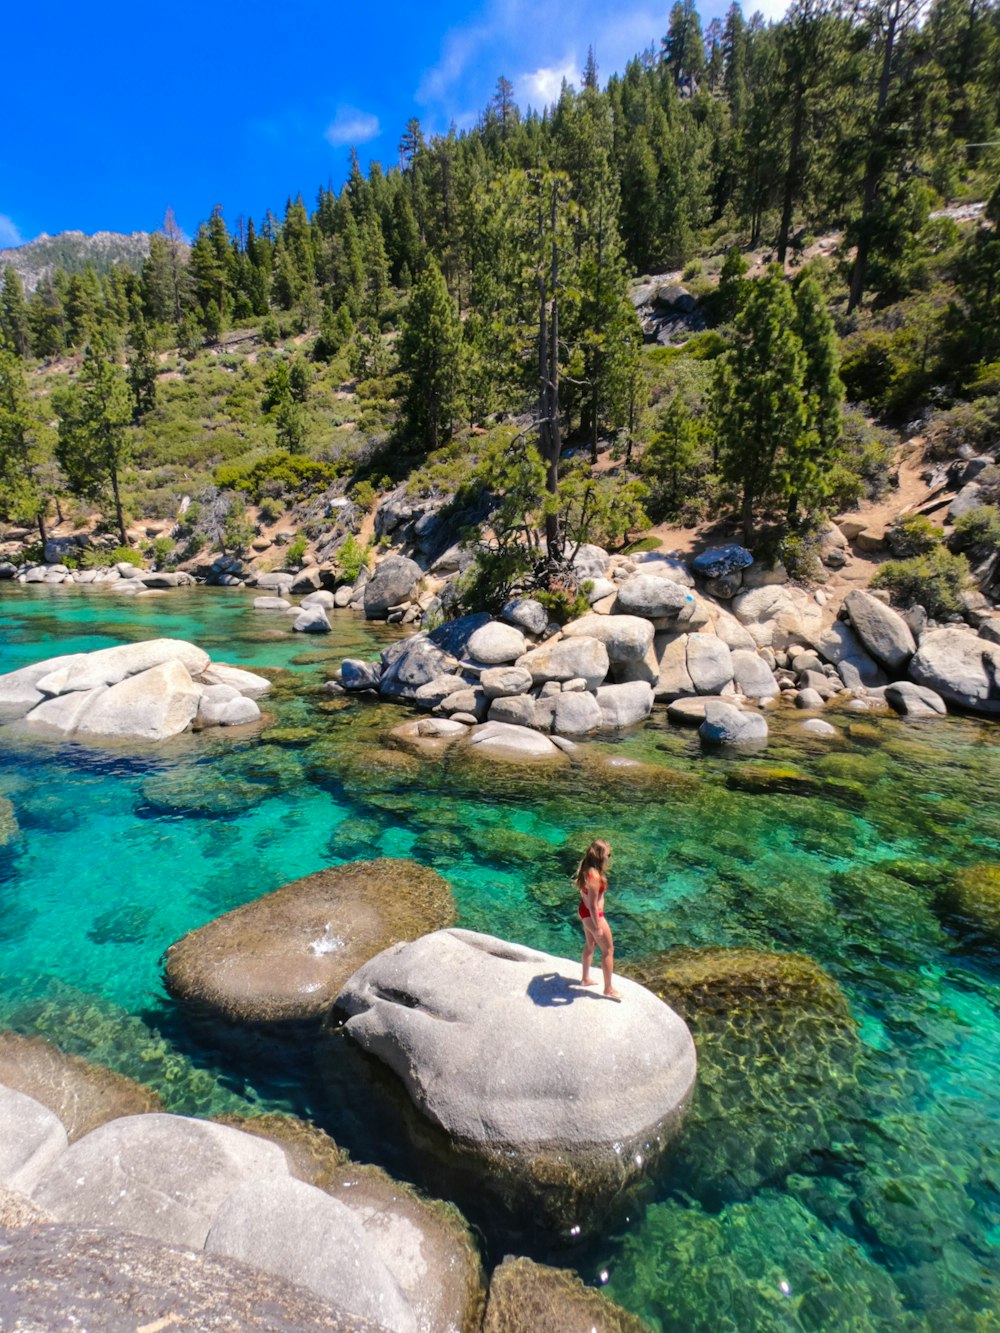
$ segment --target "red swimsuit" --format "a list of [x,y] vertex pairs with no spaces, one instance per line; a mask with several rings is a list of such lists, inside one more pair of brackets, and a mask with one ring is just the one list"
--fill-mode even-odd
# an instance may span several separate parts
[[[581,901],[578,907],[578,915],[581,920],[591,919],[591,914],[582,899],[583,891],[581,888]],[[603,876],[599,876],[601,885],[599,897],[599,901],[602,901],[607,887],[607,879]],[[604,915],[602,910],[598,910],[598,917],[603,919]]]

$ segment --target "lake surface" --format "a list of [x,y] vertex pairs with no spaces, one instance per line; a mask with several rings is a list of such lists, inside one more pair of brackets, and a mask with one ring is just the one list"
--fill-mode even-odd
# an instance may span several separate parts
[[[580,947],[571,870],[589,838],[607,835],[616,848],[608,902],[619,964],[665,949],[720,946],[800,952],[820,963],[846,996],[854,1022],[826,1028],[810,1014],[784,1009],[776,1027],[722,1018],[696,1032],[703,1073],[683,1140],[646,1195],[597,1239],[578,1246],[525,1225],[517,1239],[523,1253],[572,1267],[662,1331],[1000,1329],[1000,953],[942,906],[942,891],[957,868],[1000,861],[1000,726],[964,718],[935,722],[833,717],[852,736],[830,744],[795,738],[792,718],[775,720],[767,754],[740,759],[702,756],[695,733],[671,727],[661,715],[621,741],[586,747],[603,762],[561,770],[558,780],[423,761],[385,747],[384,733],[407,714],[387,705],[333,697],[321,687],[343,656],[372,656],[398,633],[338,612],[329,637],[293,636],[284,616],[254,612],[247,590],[185,590],[134,600],[106,591],[0,585],[0,671],[60,654],[164,635],[195,641],[220,661],[276,671],[267,729],[251,738],[205,732],[138,754],[27,740],[0,729],[0,794],[12,803],[21,833],[0,850],[0,1025],[36,1033],[157,1087],[169,1109],[204,1115],[275,1109],[313,1118],[356,1155],[427,1185],[418,1162],[374,1114],[353,1078],[321,1079],[303,1051],[285,1060],[236,1054],[187,1026],[162,988],[159,958],[171,941],[223,912],[323,866],[376,856],[412,857],[435,868],[453,886],[461,925],[575,957]],[[466,1196],[456,1196],[480,1230],[491,1262],[510,1241]],[[630,774],[605,762],[626,755],[646,765]]]

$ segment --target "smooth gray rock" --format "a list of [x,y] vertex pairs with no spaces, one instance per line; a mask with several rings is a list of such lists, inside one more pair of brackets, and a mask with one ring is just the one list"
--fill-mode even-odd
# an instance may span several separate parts
[[507,602],[502,609],[501,614],[502,619],[535,636],[545,634],[549,619],[548,611],[538,602],[529,598],[516,598]]
[[824,696],[814,688],[806,687],[799,691],[795,699],[796,708],[807,710],[821,710],[824,706]]
[[107,692],[108,687],[101,686],[90,690],[73,692],[58,696],[44,698],[24,719],[24,726],[58,733],[65,736],[73,733],[81,720],[96,700]]
[[116,646],[78,655],[71,661],[63,658],[51,659],[48,664],[51,669],[38,678],[37,687],[42,694],[53,695],[93,689],[99,686],[113,686],[155,667],[175,661],[181,663],[193,677],[208,669],[210,658],[203,650],[185,641],[166,638]]
[[562,629],[565,638],[582,637],[596,638],[604,644],[611,664],[616,665],[624,662],[642,661],[653,644],[654,630],[649,620],[643,617],[617,614],[605,615],[591,613],[569,623]]
[[292,625],[293,631],[303,633],[329,633],[332,628],[325,609],[318,605],[311,605],[300,610]]
[[480,674],[480,685],[489,699],[494,699],[523,694],[530,690],[532,683],[531,673],[524,668],[515,666],[488,668]]
[[603,725],[603,711],[594,695],[588,692],[567,692],[563,691],[555,700],[551,727],[552,731],[562,735],[575,736],[589,734]]
[[450,673],[439,677],[418,688],[414,696],[414,702],[421,707],[433,708],[441,704],[451,696],[469,687],[469,681],[459,675]]
[[724,699],[707,696],[694,696],[676,699],[668,705],[667,712],[670,721],[683,725],[699,725],[705,720],[705,709],[708,704],[718,702],[728,702]]
[[204,685],[223,684],[230,685],[246,697],[256,699],[269,692],[272,685],[267,678],[252,672],[223,663],[213,663],[197,677],[197,682]]
[[[836,666],[845,684],[852,686],[856,675],[863,685],[873,687],[884,685],[887,679],[885,672],[865,649],[860,639],[851,626],[843,621],[837,620],[822,632],[810,638],[811,646],[826,661]],[[852,669],[846,673],[840,668],[846,664]]]
[[348,607],[354,598],[354,590],[350,585],[344,584],[337,588],[334,593],[334,607],[338,609],[344,609]]
[[401,641],[382,655],[383,671],[378,685],[382,695],[389,698],[413,699],[420,687],[443,675],[458,674],[459,663],[453,655],[436,646],[425,633],[421,632]]
[[25,1194],[30,1194],[46,1171],[68,1149],[68,1138],[63,1124],[49,1108],[33,1098],[0,1084],[0,1185]]
[[654,641],[654,649],[658,656],[658,672],[654,687],[654,696],[657,702],[664,701],[669,702],[676,698],[697,693],[687,667],[687,635],[657,634]]
[[917,647],[909,627],[901,615],[868,592],[854,588],[845,598],[844,605],[861,642],[873,658],[891,671],[902,671]]
[[521,694],[514,696],[494,698],[490,704],[487,717],[489,721],[530,728],[535,726],[536,701],[529,695]]
[[10,562],[5,560],[0,560],[0,580],[9,580],[15,578],[17,571],[16,566]]
[[945,700],[970,710],[990,715],[1000,715],[1000,647],[964,628],[943,628],[925,632],[909,668],[909,675],[915,683],[929,687]]
[[242,725],[258,721],[261,716],[260,709],[253,699],[243,696],[234,687],[221,684],[207,687],[203,689],[196,720],[201,727]]
[[243,1183],[224,1200],[213,1221],[205,1243],[205,1251],[243,1262],[310,1290],[347,1313],[371,1320],[396,1333],[419,1333],[415,1315],[375,1245],[349,1207],[313,1186],[292,1178]]
[[689,602],[693,602],[693,596],[685,587],[668,579],[644,573],[632,576],[619,587],[615,609],[616,613],[642,616],[652,620],[676,619]]
[[264,595],[254,598],[253,603],[254,610],[261,611],[271,611],[286,612],[292,609],[292,605],[287,599],[275,596]]
[[304,1333],[387,1333],[384,1327],[337,1309],[305,1289],[230,1260],[157,1243],[145,1237],[103,1227],[93,1229],[58,1223],[0,1232],[0,1326],[30,1333],[53,1333],[69,1329],[99,1333],[183,1333]]
[[491,720],[471,731],[468,742],[478,754],[489,757],[516,761],[523,760],[562,758],[560,752],[547,737],[525,726]]
[[596,701],[601,711],[602,725],[606,728],[619,729],[634,725],[648,717],[652,709],[654,696],[652,687],[647,682],[635,681],[627,683],[614,684],[599,687],[596,692]]
[[639,574],[648,574],[667,579],[684,587],[693,588],[695,581],[687,565],[682,559],[657,551],[637,553],[630,558]]
[[779,561],[772,565],[767,565],[757,562],[743,571],[743,589],[750,590],[763,587],[780,585],[788,582],[788,573],[786,567]]
[[716,635],[695,632],[687,635],[686,660],[688,673],[697,694],[716,695],[733,680],[734,669],[730,649]]
[[364,586],[363,599],[364,612],[367,619],[383,619],[390,608],[411,600],[414,592],[423,576],[423,571],[412,559],[400,556],[390,556],[380,562],[375,571]]
[[884,698],[895,711],[905,716],[916,717],[934,717],[947,715],[947,708],[945,702],[938,693],[928,687],[908,681],[899,681],[886,686]]
[[328,611],[336,607],[335,593],[325,589],[321,589],[310,593],[302,599],[301,604],[303,608],[314,606],[319,606]]
[[473,661],[489,666],[498,666],[514,662],[526,652],[528,645],[522,633],[518,628],[496,621],[492,621],[473,632],[468,642],[468,655]]
[[448,696],[437,706],[443,713],[466,713],[474,715],[479,721],[484,720],[489,706],[489,700],[482,688],[466,686]]
[[756,652],[743,649],[738,649],[731,654],[734,681],[739,692],[746,697],[758,699],[771,697],[779,693],[779,688],[773,675],[767,664]]
[[1000,644],[1000,617],[993,617],[980,623],[978,630],[978,636],[993,644]]
[[780,585],[767,585],[742,591],[734,598],[731,605],[733,614],[748,629],[757,647],[782,646],[789,641],[794,641],[802,630],[801,621],[796,604],[788,588]]
[[321,587],[321,573],[318,566],[312,565],[302,569],[294,575],[291,586],[291,592],[299,594],[313,592]]
[[711,744],[734,745],[758,745],[768,739],[768,727],[765,718],[761,714],[744,712],[726,703],[706,701],[705,719],[699,728],[699,735],[703,741]]
[[280,1179],[289,1176],[284,1152],[275,1144],[216,1123],[163,1114],[146,1114],[110,1121],[78,1140],[44,1173],[32,1196],[57,1219],[89,1225],[118,1227],[168,1243],[202,1249],[214,1216],[225,1198],[246,1179]]
[[601,641],[586,635],[561,640],[534,649],[519,658],[515,664],[529,671],[535,684],[542,684],[548,681],[563,681],[579,677],[584,678],[590,690],[599,685],[607,676],[610,664],[607,649]]
[[838,729],[824,719],[813,718],[807,720],[799,725],[798,730],[801,734],[827,739],[835,737],[839,735]]
[[341,682],[345,690],[352,691],[378,690],[382,673],[381,664],[366,661],[359,659],[345,659],[341,665]]
[[184,731],[195,719],[200,699],[200,690],[181,661],[174,659],[129,677],[97,693],[97,697],[75,721],[73,735],[160,742]]
[[559,958],[488,936],[452,928],[386,950],[357,971],[338,996],[337,1009],[347,1016],[345,1034],[395,1071],[418,1110],[453,1139],[492,1160],[516,1160],[554,1149],[564,1161],[573,1157],[628,1159],[633,1145],[647,1142],[677,1120],[688,1103],[696,1072],[695,1047],[685,1023],[661,1001],[638,984],[615,977],[623,1002],[615,1005],[578,986],[579,961]]
[[948,520],[952,523],[964,514],[983,503],[982,488],[976,481],[969,481],[961,489],[950,505],[948,511]]
[[585,591],[585,596],[591,605],[615,594],[617,590],[617,585],[609,579],[605,578],[587,579],[589,586]]
[[287,572],[266,572],[258,575],[256,579],[256,587],[276,591],[281,595],[290,590],[295,576]]
[[580,580],[603,578],[609,562],[608,552],[595,544],[583,543],[574,554],[572,560],[573,567]]

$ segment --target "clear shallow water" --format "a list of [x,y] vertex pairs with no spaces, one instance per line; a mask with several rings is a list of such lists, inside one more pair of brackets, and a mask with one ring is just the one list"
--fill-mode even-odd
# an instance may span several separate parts
[[[357,1155],[420,1179],[420,1168],[367,1117],[364,1097],[323,1086],[304,1062],[238,1058],[188,1030],[161,988],[159,956],[176,937],[222,912],[322,866],[373,855],[411,856],[435,867],[454,887],[461,924],[575,956],[579,944],[567,876],[582,843],[603,832],[614,840],[613,917],[619,961],[682,946],[741,946],[807,953],[838,981],[858,1026],[829,1032],[801,1013],[782,1014],[779,1024],[696,1028],[703,1080],[681,1147],[645,1202],[599,1241],[560,1255],[551,1237],[527,1232],[523,1249],[573,1266],[662,1330],[1000,1329],[1000,955],[942,909],[940,891],[957,867],[1000,860],[1000,727],[963,720],[927,724],[853,719],[851,743],[832,746],[793,740],[780,718],[765,758],[703,758],[694,735],[659,720],[599,754],[633,756],[649,766],[627,777],[586,767],[542,783],[505,771],[467,772],[449,760],[430,765],[383,746],[383,733],[403,716],[397,708],[330,699],[320,685],[343,655],[371,655],[396,632],[343,616],[322,641],[291,634],[283,617],[253,612],[246,592],[205,589],[125,602],[110,593],[0,586],[0,670],[47,656],[163,634],[194,640],[219,660],[277,670],[272,729],[251,740],[190,735],[141,755],[27,741],[0,730],[0,794],[12,802],[21,833],[0,852],[0,1024],[36,1032],[157,1086],[172,1109],[211,1114],[263,1106],[313,1116]],[[793,770],[775,791],[774,767]]]

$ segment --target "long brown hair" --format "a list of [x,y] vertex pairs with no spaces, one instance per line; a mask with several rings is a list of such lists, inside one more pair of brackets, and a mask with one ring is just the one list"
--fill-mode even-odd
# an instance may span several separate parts
[[585,887],[587,873],[592,869],[596,870],[600,876],[604,878],[611,850],[610,844],[600,839],[592,841],[580,862],[574,879],[578,889],[582,891]]

